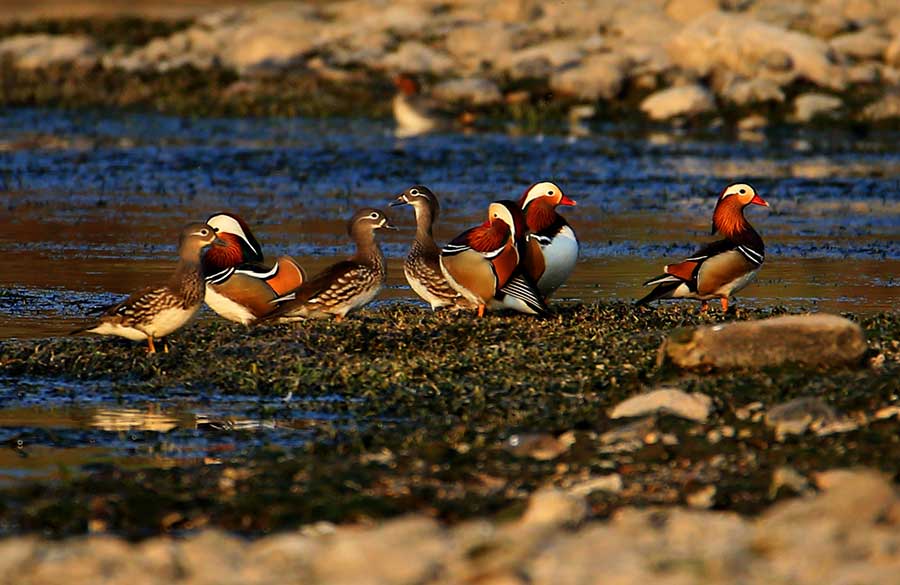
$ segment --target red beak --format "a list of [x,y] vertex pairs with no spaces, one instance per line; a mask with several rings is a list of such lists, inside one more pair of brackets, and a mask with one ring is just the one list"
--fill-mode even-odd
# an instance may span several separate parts
[[770,207],[768,203],[764,200],[757,194],[755,194],[753,198],[752,200],[751,198],[750,204],[754,204],[766,207]]
[[559,200],[559,205],[570,206],[574,206],[576,205],[576,201],[571,199],[568,197],[564,195],[562,195],[560,201]]

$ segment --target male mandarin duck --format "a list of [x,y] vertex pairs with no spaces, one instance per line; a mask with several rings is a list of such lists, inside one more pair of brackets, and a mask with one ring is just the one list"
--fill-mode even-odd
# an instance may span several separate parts
[[542,182],[534,185],[527,190],[520,199],[519,203],[524,213],[529,232],[524,263],[526,273],[530,276],[545,299],[558,289],[567,279],[575,268],[579,250],[579,245],[576,235],[563,216],[557,213],[556,208],[560,205],[573,207],[577,203],[565,195],[559,187],[551,182]]
[[386,279],[386,267],[383,254],[375,238],[375,231],[379,229],[397,230],[380,209],[365,208],[356,212],[348,225],[348,232],[356,244],[356,254],[350,258],[331,266],[302,284],[299,288],[274,300],[278,307],[259,321],[293,322],[306,318],[322,318],[333,316],[340,322],[348,313],[369,303],[377,296]]
[[203,257],[203,266],[206,283],[205,301],[209,307],[222,317],[246,325],[273,310],[272,300],[300,286],[306,277],[303,269],[289,256],[278,257],[272,266],[265,264],[260,245],[243,219],[232,213],[216,213],[206,221],[227,245],[212,249]]
[[439,214],[439,203],[434,193],[425,186],[416,185],[399,194],[390,206],[411,205],[414,209],[417,227],[415,239],[404,263],[404,274],[413,291],[430,305],[433,310],[444,307],[459,309],[475,308],[475,306],[451,286],[442,272],[440,265],[440,250],[436,244],[433,235],[433,225]]
[[156,353],[154,340],[162,338],[187,324],[195,315],[203,303],[204,295],[204,282],[201,263],[203,257],[212,246],[226,246],[225,242],[218,238],[213,228],[205,223],[191,223],[183,228],[179,240],[179,261],[167,284],[160,286],[143,288],[130,296],[125,300],[106,309],[101,315],[98,323],[76,330],[71,333],[89,332],[104,335],[115,335],[135,341],[147,340],[149,353]]
[[512,201],[500,201],[489,205],[488,219],[481,225],[463,232],[442,249],[440,259],[441,268],[450,285],[477,308],[479,316],[483,316],[486,307],[499,308],[508,308],[531,314],[544,314],[547,310],[543,300],[529,276],[523,272],[520,263],[524,255],[526,225],[524,216],[518,204]]
[[396,124],[396,136],[403,138],[463,126],[471,126],[474,122],[476,117],[470,112],[453,112],[446,105],[422,93],[420,85],[414,78],[404,74],[400,74],[393,78],[397,91],[392,101],[392,110]]
[[690,257],[676,264],[666,265],[664,274],[648,281],[644,285],[658,285],[646,296],[638,301],[637,305],[643,305],[658,299],[669,298],[687,298],[702,300],[702,310],[706,310],[710,299],[719,298],[723,309],[727,311],[730,297],[748,285],[756,276],[765,258],[764,242],[743,215],[744,208],[751,204],[769,207],[768,203],[761,198],[749,184],[737,183],[729,186],[719,196],[712,218],[712,234],[721,233],[725,239],[716,241],[700,249]]

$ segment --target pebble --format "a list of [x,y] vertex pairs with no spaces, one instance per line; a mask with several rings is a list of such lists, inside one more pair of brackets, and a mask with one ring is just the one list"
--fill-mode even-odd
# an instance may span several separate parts
[[657,413],[669,414],[697,422],[705,422],[708,418],[712,403],[712,399],[708,396],[700,393],[687,393],[675,388],[659,388],[643,394],[629,398],[615,406],[610,413],[610,418],[634,417]]

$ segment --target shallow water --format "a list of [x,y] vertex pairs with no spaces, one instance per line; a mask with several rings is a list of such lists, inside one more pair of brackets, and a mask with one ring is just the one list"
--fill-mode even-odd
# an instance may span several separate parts
[[[774,132],[764,141],[742,141],[731,135],[684,136],[609,126],[595,127],[595,135],[574,139],[565,135],[455,134],[396,140],[388,123],[356,120],[194,120],[149,115],[13,110],[0,113],[0,250],[0,339],[56,336],[78,326],[92,307],[108,304],[150,281],[165,279],[173,263],[175,235],[182,224],[225,210],[239,213],[253,226],[268,255],[291,254],[312,273],[349,252],[344,220],[359,206],[386,206],[396,194],[415,182],[430,185],[441,197],[440,241],[482,220],[488,201],[517,197],[534,180],[556,180],[579,205],[564,211],[582,240],[582,261],[558,299],[585,301],[639,298],[642,282],[708,239],[709,221],[717,193],[736,179],[751,182],[772,207],[748,209],[748,217],[767,242],[767,258],[758,282],[746,289],[738,302],[756,306],[776,304],[834,311],[870,312],[894,309],[900,285],[900,133],[871,134]],[[306,428],[325,415],[314,408],[291,409],[250,398],[208,401],[174,391],[168,400],[111,394],[102,387],[67,389],[64,381],[6,381],[0,389],[0,440],[14,448],[0,451],[0,481],[58,477],[71,469],[112,461],[159,466],[212,462],[261,444],[295,444],[306,440]],[[417,302],[403,278],[400,264],[412,236],[412,209],[396,208],[389,211],[403,229],[382,238],[390,264],[386,302]]]

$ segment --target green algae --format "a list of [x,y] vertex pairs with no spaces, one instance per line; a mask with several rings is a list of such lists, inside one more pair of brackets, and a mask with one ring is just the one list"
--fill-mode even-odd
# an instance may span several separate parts
[[[0,490],[0,533],[39,532],[56,535],[80,533],[97,524],[133,537],[212,525],[253,535],[322,520],[341,522],[393,516],[418,509],[453,522],[478,515],[516,516],[528,494],[546,483],[564,486],[593,474],[620,473],[626,488],[620,493],[595,493],[589,498],[594,516],[604,517],[622,505],[680,504],[697,486],[716,485],[714,507],[752,514],[771,504],[771,476],[777,467],[788,464],[804,474],[835,467],[863,465],[879,468],[896,477],[900,469],[897,419],[874,421],[850,432],[820,437],[809,433],[779,442],[763,423],[737,417],[740,408],[757,400],[768,406],[800,396],[820,396],[842,414],[870,416],[881,407],[895,403],[900,362],[900,316],[889,312],[860,319],[878,366],[813,372],[794,367],[707,374],[686,373],[656,367],[656,349],[672,328],[785,313],[785,309],[739,310],[734,315],[699,314],[694,306],[676,305],[641,310],[624,303],[562,306],[544,321],[517,315],[492,315],[480,320],[469,315],[428,312],[408,307],[387,305],[341,322],[315,321],[293,326],[247,328],[216,322],[194,325],[171,338],[171,353],[147,356],[142,346],[114,339],[80,338],[4,342],[0,348],[0,375],[111,381],[117,388],[165,397],[174,388],[220,396],[229,394],[331,396],[347,399],[327,403],[331,413],[345,415],[355,424],[321,421],[312,428],[314,439],[295,448],[264,447],[218,465],[136,469],[114,464],[96,465],[59,482],[22,484]],[[651,424],[655,435],[677,437],[677,442],[647,441],[633,450],[610,452],[598,436],[627,423],[608,419],[607,413],[618,401],[659,383],[712,396],[713,416],[704,425],[663,416]],[[560,433],[574,431],[575,444],[554,458],[544,459],[511,453],[504,444],[514,432]],[[734,431],[714,444],[706,438],[708,431],[728,426]]]

